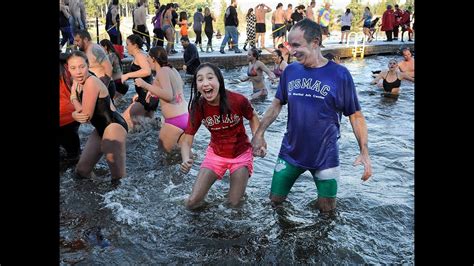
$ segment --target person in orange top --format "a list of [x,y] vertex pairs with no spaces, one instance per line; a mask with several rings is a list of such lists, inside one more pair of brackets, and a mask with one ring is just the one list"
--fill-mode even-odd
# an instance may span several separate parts
[[66,157],[63,159],[70,161],[77,161],[80,153],[80,142],[78,133],[78,129],[81,123],[76,122],[71,114],[76,110],[70,101],[71,92],[70,89],[71,82],[70,75],[65,66],[66,62],[65,61],[67,54],[60,54],[59,71],[59,97],[60,103],[59,105],[60,109],[59,115],[60,113],[59,121],[60,125],[59,130],[59,143],[66,151]]
[[188,23],[187,18],[187,14],[184,10],[183,12],[180,12],[180,16],[178,24],[180,25],[180,33],[182,37],[185,36],[187,37],[188,35],[188,26],[191,26],[192,24],[193,23]]

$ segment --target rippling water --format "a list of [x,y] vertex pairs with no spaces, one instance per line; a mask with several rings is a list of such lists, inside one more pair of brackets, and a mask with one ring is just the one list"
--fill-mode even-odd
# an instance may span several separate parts
[[[401,95],[397,101],[380,97],[381,90],[371,85],[371,70],[385,69],[391,56],[374,56],[342,62],[353,75],[363,112],[367,120],[373,175],[368,182],[361,183],[362,166],[351,166],[358,153],[358,146],[347,116],[342,119],[340,146],[341,175],[338,192],[337,214],[323,217],[314,206],[317,191],[310,174],[306,172],[296,181],[284,205],[273,209],[268,198],[274,165],[286,126],[287,112],[286,106],[265,134],[268,145],[267,157],[254,159],[254,173],[249,181],[243,206],[237,209],[228,208],[225,203],[229,185],[228,174],[210,188],[206,206],[196,212],[185,210],[183,202],[191,190],[210,137],[209,131],[203,126],[197,133],[193,149],[199,155],[190,173],[183,176],[178,170],[179,154],[165,156],[156,145],[160,126],[159,119],[149,119],[148,123],[130,133],[127,139],[127,176],[118,188],[111,188],[109,170],[103,158],[95,168],[96,177],[90,180],[77,180],[73,178],[72,169],[68,168],[60,173],[60,263],[100,264],[205,263],[282,263],[414,263],[414,84],[402,80]],[[236,82],[236,77],[246,75],[246,67],[223,71],[228,88],[249,96],[252,90],[249,82]],[[272,101],[276,90],[270,88],[267,100],[253,103],[260,117]],[[81,144],[84,145],[92,126],[82,125],[80,129]],[[134,91],[132,85],[125,99],[130,100]],[[184,92],[189,97],[189,81]],[[127,104],[119,103],[119,110],[123,110]]]

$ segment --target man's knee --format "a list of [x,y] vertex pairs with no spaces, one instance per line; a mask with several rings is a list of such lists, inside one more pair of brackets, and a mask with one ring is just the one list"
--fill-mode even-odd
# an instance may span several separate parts
[[337,183],[336,179],[331,179],[327,180],[317,180],[315,181],[318,191],[318,196],[321,198],[335,198],[337,194]]

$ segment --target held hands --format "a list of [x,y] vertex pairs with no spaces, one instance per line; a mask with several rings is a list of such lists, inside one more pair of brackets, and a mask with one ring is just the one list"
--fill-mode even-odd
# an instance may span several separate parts
[[362,164],[364,165],[364,172],[362,177],[360,178],[364,181],[367,181],[372,174],[371,162],[369,156],[367,155],[360,154],[356,159],[354,162],[354,166]]
[[72,117],[78,122],[82,124],[85,123],[87,123],[89,120],[89,116],[86,114],[82,113],[82,110],[78,111],[74,111],[72,114]]
[[252,139],[251,143],[253,148],[253,154],[254,156],[265,157],[267,152],[267,146],[266,142],[263,137],[254,136]]
[[180,166],[180,170],[184,173],[185,173],[185,174],[189,172],[193,163],[194,160],[193,159],[189,159],[187,160],[182,162]]

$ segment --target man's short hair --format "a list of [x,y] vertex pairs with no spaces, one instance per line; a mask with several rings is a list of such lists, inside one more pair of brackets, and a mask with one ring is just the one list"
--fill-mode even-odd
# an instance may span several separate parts
[[297,28],[301,28],[299,29],[304,32],[304,38],[306,42],[310,43],[315,40],[318,39],[318,45],[321,46],[322,42],[322,33],[321,26],[317,23],[310,19],[306,18],[297,22],[293,27],[292,25],[291,31]]
[[185,41],[189,42],[189,38],[186,36],[182,36],[180,39],[180,41]]
[[90,41],[92,39],[90,33],[86,30],[80,29],[82,30],[76,30],[75,34],[73,35],[76,36],[78,35],[82,40],[87,39]]

